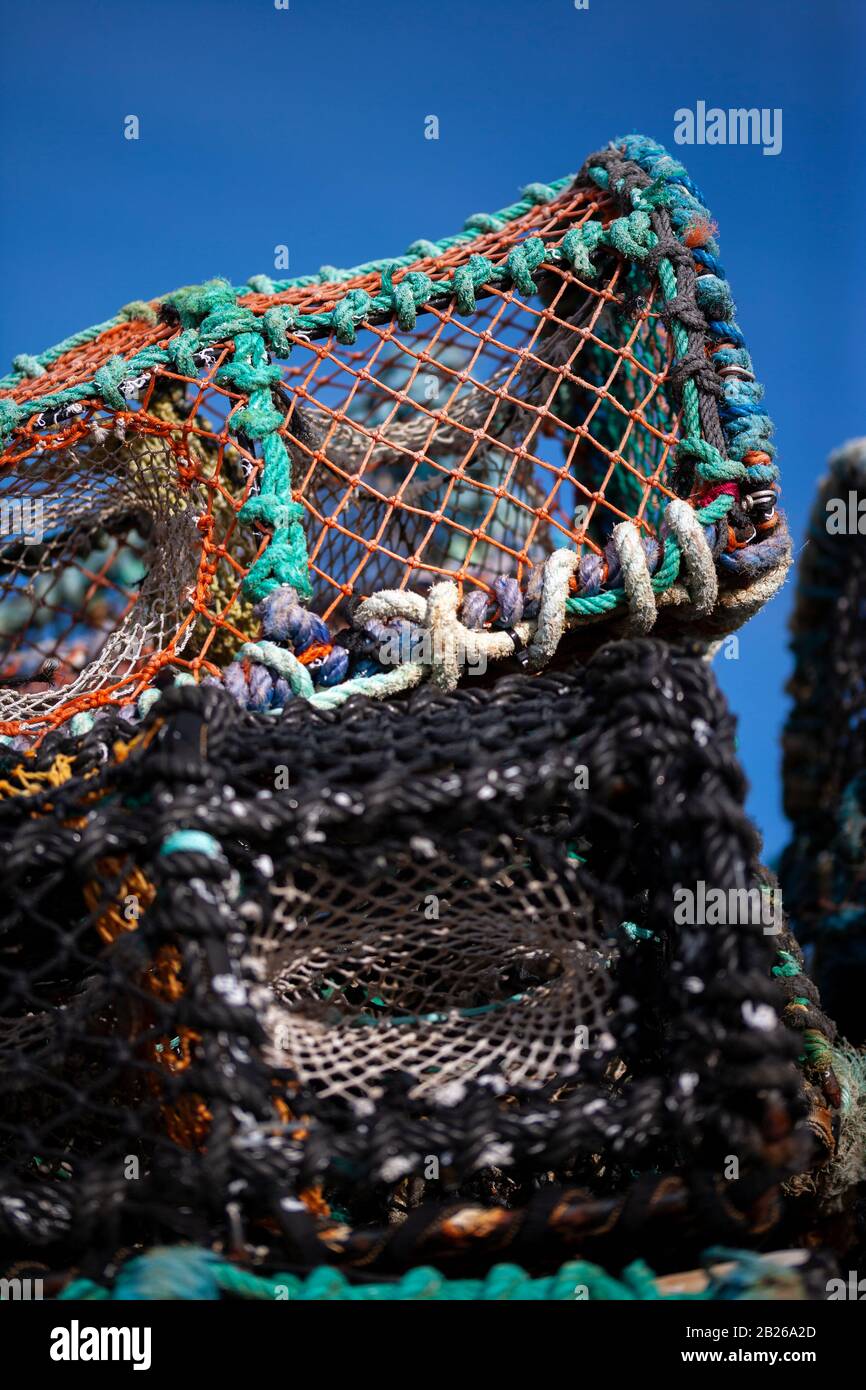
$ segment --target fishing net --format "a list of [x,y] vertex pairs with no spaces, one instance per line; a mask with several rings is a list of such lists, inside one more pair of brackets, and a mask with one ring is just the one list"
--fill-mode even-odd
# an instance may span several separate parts
[[[414,1270],[425,1260],[487,1279],[503,1252],[545,1274],[564,1256],[697,1258],[712,1238],[756,1242],[781,1223],[803,1228],[819,1197],[813,1172],[834,1163],[844,1120],[837,1037],[781,914],[761,910],[776,891],[745,809],[732,720],[702,654],[775,591],[790,561],[766,419],[705,210],[683,169],[651,143],[634,136],[592,157],[577,178],[528,188],[517,205],[395,260],[288,282],[209,283],[142,305],[38,358],[20,358],[0,393],[0,502],[5,514],[0,771],[0,1254],[37,1250],[50,1269],[110,1281],[123,1251],[189,1241],[251,1269]],[[725,901],[722,914],[704,911],[707,885]]]
[[[658,147],[635,137],[590,159],[578,177],[527,188],[521,201],[498,214],[470,217],[464,232],[389,261],[282,282],[258,276],[239,291],[218,280],[139,305],[37,358],[23,355],[0,387],[0,497],[6,538],[0,552],[3,607],[0,712],[4,736],[31,738],[77,714],[137,700],[166,665],[197,680],[233,678],[254,659],[305,692],[305,677],[333,701],[348,697],[359,679],[373,695],[432,677],[449,686],[483,663],[524,655],[541,667],[568,632],[611,619],[637,633],[674,621],[708,637],[736,626],[781,583],[788,557],[787,531],[778,511],[769,426],[718,259],[712,224],[684,171]],[[306,627],[281,635],[306,670],[248,653],[249,644],[272,635],[259,604],[281,586],[305,602]],[[340,636],[374,620],[421,628],[426,640],[358,654]]]
[[607,981],[600,942],[593,942],[593,922],[585,909],[580,940],[574,938],[575,918],[581,915],[566,887],[551,869],[542,877],[531,861],[518,860],[476,877],[440,857],[430,841],[428,857],[419,863],[397,856],[368,884],[360,885],[300,865],[275,887],[274,936],[260,947],[276,1004],[269,1016],[275,1060],[292,1059],[300,1079],[326,1096],[379,1097],[389,1073],[411,1067],[416,1078],[412,1095],[423,1096],[502,1070],[512,1083],[537,1084],[578,1074],[583,1033],[602,1031]]
[[[236,1237],[307,1263],[482,1259],[510,1243],[646,1252],[669,1241],[671,1220],[706,1236],[765,1232],[781,1217],[780,1183],[813,1163],[816,1135],[831,1154],[839,1101],[833,1070],[833,1032],[783,923],[673,924],[676,886],[704,881],[732,890],[766,887],[733,750],[733,724],[705,662],[648,641],[605,646],[586,668],[508,677],[487,690],[419,691],[398,702],[353,698],[337,715],[295,700],[281,716],[241,711],[223,689],[167,687],[140,726],[109,709],[84,736],[58,730],[4,782],[0,826],[7,889],[0,926],[3,1181],[0,1205],[3,1239],[97,1261],[116,1243],[192,1238],[223,1249]],[[289,766],[291,791],[274,787]]]

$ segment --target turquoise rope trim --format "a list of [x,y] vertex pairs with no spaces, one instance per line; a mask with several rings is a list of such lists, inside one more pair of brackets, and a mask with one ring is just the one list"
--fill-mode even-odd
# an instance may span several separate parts
[[171,833],[163,842],[159,852],[164,855],[179,852],[186,852],[203,853],[210,858],[221,856],[222,850],[218,841],[206,832],[190,829],[180,829]]
[[[499,230],[530,212],[534,206],[551,199],[571,184],[574,174],[562,177],[548,185],[528,184],[521,200],[493,214],[476,214],[468,218],[463,231],[436,241],[415,241],[403,257],[377,259],[343,271],[327,266],[317,275],[309,275],[280,280],[260,275],[252,276],[245,286],[235,288],[232,292],[237,297],[252,293],[276,294],[326,283],[335,283],[414,264],[420,257],[436,257],[453,247],[468,243],[493,230]],[[141,300],[123,307],[114,317],[76,333],[34,357],[27,356],[27,361],[45,369],[69,351],[93,341],[108,330],[136,317],[152,323],[156,316],[152,305]],[[14,371],[0,379],[0,390],[14,388],[25,376],[40,375],[13,364]],[[159,297],[158,303],[171,298],[170,294]]]
[[[584,1261],[567,1262],[553,1276],[533,1278],[517,1265],[499,1264],[482,1279],[448,1279],[431,1267],[418,1267],[389,1283],[352,1284],[338,1268],[320,1267],[303,1277],[285,1273],[264,1277],[213,1256],[211,1252],[187,1246],[153,1251],[129,1261],[120,1271],[110,1289],[84,1278],[69,1284],[58,1296],[63,1301],[151,1300],[155,1299],[216,1300],[223,1295],[255,1301],[581,1301],[588,1298],[627,1301],[659,1299],[652,1272],[640,1261],[631,1264],[618,1280],[597,1266]],[[705,1294],[686,1296],[703,1299]]]
[[[667,207],[673,231],[681,241],[700,223],[707,232],[701,246],[693,248],[691,254],[697,270],[696,299],[706,318],[716,368],[738,367],[752,379],[726,378],[723,397],[719,404],[719,415],[726,443],[727,460],[713,459],[716,468],[738,462],[743,468],[743,473],[704,472],[703,476],[712,481],[743,477],[749,486],[768,486],[779,477],[775,464],[745,466],[742,461],[749,452],[763,452],[773,459],[772,422],[762,407],[763,387],[754,379],[753,368],[741,330],[734,319],[735,305],[719,259],[717,242],[709,230],[713,225],[701,194],[684,169],[660,144],[635,133],[613,142],[622,149],[625,158],[638,164],[654,181],[648,188],[632,195],[636,206],[647,204]],[[688,393],[688,437],[679,444],[684,455],[690,453],[688,445],[700,436],[699,421],[692,406],[697,394]],[[597,180],[602,188],[607,186],[607,174]]]
[[224,1296],[255,1301],[346,1301],[369,1302],[396,1301],[706,1301],[743,1298],[762,1285],[791,1274],[749,1251],[714,1249],[703,1255],[704,1263],[731,1262],[733,1269],[709,1278],[706,1288],[697,1292],[659,1293],[654,1272],[640,1259],[629,1264],[617,1279],[599,1266],[583,1260],[568,1261],[549,1277],[533,1277],[516,1264],[498,1264],[480,1279],[449,1279],[429,1265],[416,1268],[390,1282],[352,1284],[343,1272],[331,1267],[319,1267],[302,1277],[288,1273],[263,1276],[233,1264],[202,1248],[182,1246],[154,1249],[125,1263],[109,1288],[90,1279],[74,1279],[57,1297],[63,1301],[199,1300],[212,1301]]
[[[198,374],[193,355],[200,349],[240,336],[247,339],[217,377],[238,391],[261,393],[251,415],[242,410],[232,417],[235,427],[253,438],[263,438],[278,428],[283,419],[263,397],[279,379],[279,369],[259,360],[251,338],[260,337],[277,356],[288,356],[290,331],[317,338],[333,331],[340,344],[351,345],[361,324],[395,316],[404,331],[415,327],[418,309],[455,296],[462,313],[475,308],[475,292],[484,284],[502,288],[514,286],[527,295],[537,292],[533,274],[544,264],[567,266],[591,279],[596,273],[590,254],[601,247],[626,248],[644,258],[652,245],[645,212],[636,211],[606,227],[592,221],[566,232],[560,245],[547,246],[538,238],[530,238],[511,249],[503,266],[495,267],[483,257],[470,257],[470,263],[439,282],[412,271],[396,287],[393,283],[394,272],[407,262],[404,258],[381,263],[382,291],[374,296],[361,289],[352,290],[330,310],[312,314],[297,314],[291,306],[274,306],[260,317],[237,302],[239,291],[220,279],[166,295],[163,302],[179,313],[182,330],[163,347],[150,346],[126,359],[115,355],[88,381],[20,403],[0,398],[0,433],[4,438],[31,415],[100,397],[111,409],[124,410],[127,404],[120,388],[124,380],[167,366],[193,378]],[[251,434],[249,425],[266,433]]]

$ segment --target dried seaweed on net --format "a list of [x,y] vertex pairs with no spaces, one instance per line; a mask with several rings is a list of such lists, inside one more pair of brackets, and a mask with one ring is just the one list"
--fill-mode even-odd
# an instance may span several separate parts
[[[109,711],[81,741],[61,731],[47,738],[36,759],[46,785],[0,799],[0,844],[6,866],[0,961],[4,1005],[1,1227],[7,1238],[73,1243],[128,1231],[217,1238],[232,1202],[251,1226],[274,1220],[291,1241],[317,1222],[296,1201],[312,1185],[365,1223],[426,1154],[441,1160],[430,1195],[474,1192],[479,1181],[528,1197],[545,1174],[581,1185],[602,1226],[627,1207],[629,1229],[646,1222],[670,1171],[712,1231],[761,1224],[780,1180],[807,1165],[807,1092],[830,1087],[825,1061],[812,1060],[803,1081],[793,1028],[834,1038],[801,966],[779,981],[770,971],[780,945],[798,962],[796,943],[746,927],[671,927],[673,884],[700,880],[741,888],[761,880],[755,834],[742,809],[743,779],[732,749],[732,723],[705,664],[645,641],[605,650],[585,669],[377,705],[357,697],[336,714],[291,705],[281,719],[242,713],[216,688],[166,688],[141,732]],[[471,887],[472,920],[498,913],[518,863],[517,901],[541,904],[537,932],[521,911],[506,922],[506,960],[494,930],[473,934],[441,914],[442,943],[420,913],[403,911],[425,879]],[[414,1047],[378,1055],[365,1038],[378,1027],[415,1030]],[[20,1019],[37,1011],[61,1017],[35,1051],[21,1038]],[[475,1067],[474,1021],[492,1019],[490,1068]],[[391,895],[392,927],[377,938],[368,907]],[[721,1157],[736,1151],[744,1169],[740,1183],[720,1182]],[[571,1047],[575,1011],[590,1016],[587,1046]],[[129,1153],[142,1157],[142,1180],[125,1183],[120,1166]],[[274,791],[274,769],[292,767],[291,792]],[[293,912],[302,947],[296,956],[284,930]],[[317,1046],[326,1029],[344,1072]],[[591,795],[575,790],[575,768],[587,767]],[[420,927],[427,934],[423,962],[409,948]],[[560,917],[550,911],[551,891],[569,900]],[[136,881],[139,915],[122,913]],[[59,779],[61,758],[72,758],[71,776]],[[433,1057],[448,1079],[430,1081]]]

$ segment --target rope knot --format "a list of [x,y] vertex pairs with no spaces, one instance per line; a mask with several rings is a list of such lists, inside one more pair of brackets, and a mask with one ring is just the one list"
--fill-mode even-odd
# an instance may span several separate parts
[[394,266],[387,266],[381,273],[382,296],[390,301],[396,313],[401,330],[408,331],[415,327],[417,316],[417,309],[429,299],[433,286],[431,278],[422,272],[407,272],[397,286],[393,284]]
[[466,314],[473,312],[476,307],[476,291],[490,280],[494,265],[485,257],[478,254],[472,254],[467,264],[459,267],[454,271],[453,284],[457,307],[460,312]]
[[572,267],[578,276],[585,278],[594,278],[597,272],[590,255],[602,244],[605,236],[604,229],[600,223],[591,221],[578,228],[571,228],[563,238],[560,249],[563,256]]
[[34,355],[24,353],[16,355],[12,362],[13,371],[21,374],[30,378],[35,378],[45,374],[45,369]]
[[245,394],[268,389],[281,380],[280,368],[276,365],[261,361],[257,362],[238,360],[237,356],[220,368],[216,375],[217,382],[230,386]]
[[610,226],[608,235],[611,244],[623,257],[639,261],[646,259],[648,253],[655,244],[656,238],[651,226],[650,217],[648,211],[638,210],[615,220]]
[[532,277],[547,255],[546,247],[539,237],[530,237],[526,241],[515,247],[509,252],[506,263],[507,271],[517,288],[526,296],[534,295],[537,291],[537,287]]
[[198,328],[213,313],[224,313],[236,306],[236,293],[225,279],[217,278],[200,285],[185,286],[162,299],[162,311],[175,317],[180,323],[182,328]]
[[275,305],[266,310],[262,319],[262,328],[268,344],[274,355],[284,360],[289,357],[291,349],[288,334],[294,330],[297,317],[297,311],[295,305]]
[[356,329],[367,316],[371,302],[371,297],[365,290],[357,288],[350,291],[332,310],[332,324],[337,341],[344,345],[353,345],[356,340]]

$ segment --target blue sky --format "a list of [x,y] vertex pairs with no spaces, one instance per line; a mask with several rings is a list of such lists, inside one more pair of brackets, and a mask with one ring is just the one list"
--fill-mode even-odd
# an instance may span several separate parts
[[[775,158],[754,147],[700,146],[678,150],[718,219],[723,259],[777,435],[785,504],[799,549],[814,485],[829,450],[866,429],[861,405],[864,189],[862,174],[864,7],[842,0],[726,0],[722,5],[680,0],[593,0],[580,12],[571,0],[443,0],[413,7],[402,0],[290,0],[287,12],[267,0],[151,0],[146,4],[69,0],[14,5],[5,0],[0,78],[4,215],[0,229],[3,274],[0,362],[44,348],[128,303],[221,273],[236,283],[273,268],[273,246],[287,244],[292,275],[402,252],[415,237],[439,237],[458,229],[468,214],[509,204],[525,183],[570,173],[611,136],[638,129],[673,148],[674,112],[702,100],[710,106],[782,108],[784,144]],[[741,635],[739,661],[718,661],[717,672],[741,721],[741,753],[752,784],[751,805],[773,855],[785,840],[779,781],[779,731],[784,718],[790,585]],[[140,140],[123,139],[124,116],[139,116]],[[424,117],[439,117],[440,140],[423,139]]]

